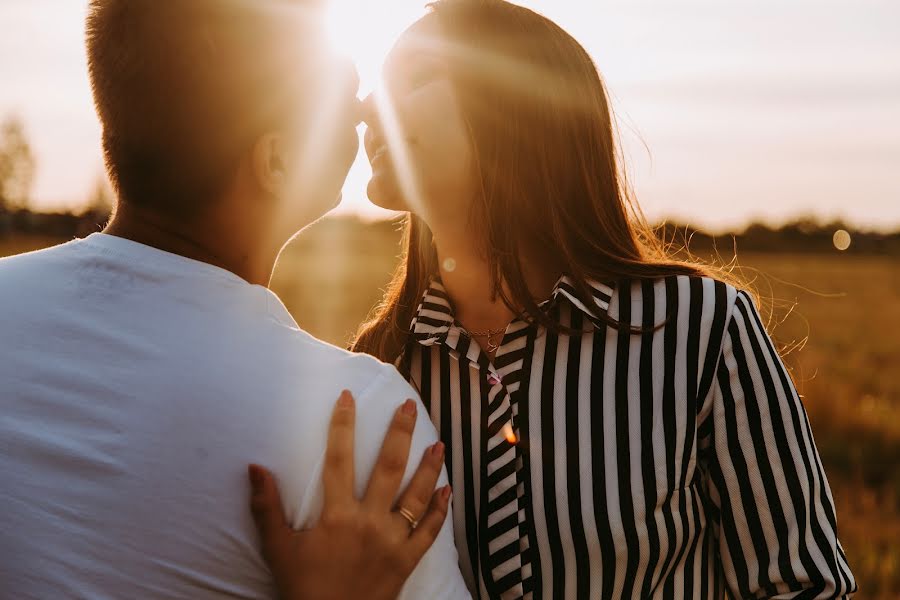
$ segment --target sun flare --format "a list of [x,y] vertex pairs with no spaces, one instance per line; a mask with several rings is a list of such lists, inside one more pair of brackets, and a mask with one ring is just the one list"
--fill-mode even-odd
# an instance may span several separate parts
[[392,0],[390,10],[385,9],[385,3],[377,3],[365,0],[329,0],[326,11],[325,24],[328,39],[336,50],[350,57],[356,65],[359,72],[364,92],[370,92],[375,88],[381,69],[381,65],[394,41],[404,29],[423,13],[423,4],[401,0]]
[[354,57],[358,54],[359,49],[358,38],[354,35],[350,26],[352,19],[350,3],[346,0],[332,0],[328,5],[325,18],[325,25],[329,42],[338,50]]

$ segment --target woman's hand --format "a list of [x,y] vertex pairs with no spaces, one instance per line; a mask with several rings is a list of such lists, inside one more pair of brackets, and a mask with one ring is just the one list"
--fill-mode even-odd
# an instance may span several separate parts
[[[427,450],[415,475],[398,503],[394,503],[406,466],[416,418],[416,403],[410,400],[398,409],[392,421],[363,499],[358,501],[353,495],[355,406],[350,392],[343,392],[332,416],[323,474],[324,506],[320,521],[313,529],[297,532],[288,525],[274,477],[262,467],[251,465],[248,470],[252,488],[251,508],[261,538],[263,555],[273,574],[282,600],[367,598],[372,600],[396,598],[404,583],[438,535],[447,514],[450,496],[449,486],[434,491],[443,463],[443,446],[440,442]],[[418,518],[418,525],[413,529],[410,521],[395,510],[399,506]]]

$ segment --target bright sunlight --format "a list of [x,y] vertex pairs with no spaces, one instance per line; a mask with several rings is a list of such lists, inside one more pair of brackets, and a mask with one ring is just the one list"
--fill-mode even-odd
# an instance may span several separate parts
[[326,21],[329,39],[336,49],[353,59],[359,71],[361,80],[361,93],[366,94],[375,89],[383,61],[393,43],[402,31],[425,13],[425,2],[418,0],[391,0],[390,5],[362,0],[332,0],[328,3]]

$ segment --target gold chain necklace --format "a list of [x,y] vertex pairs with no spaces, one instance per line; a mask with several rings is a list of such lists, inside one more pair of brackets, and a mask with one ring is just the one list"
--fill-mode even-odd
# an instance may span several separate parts
[[491,330],[483,332],[479,332],[469,331],[469,335],[473,337],[492,337],[506,331],[506,326],[495,330]]
[[469,335],[474,338],[486,338],[487,346],[487,351],[489,354],[493,354],[499,349],[502,339],[496,343],[491,340],[497,335],[505,333],[507,327],[505,327],[494,330],[490,330],[482,332],[469,331]]

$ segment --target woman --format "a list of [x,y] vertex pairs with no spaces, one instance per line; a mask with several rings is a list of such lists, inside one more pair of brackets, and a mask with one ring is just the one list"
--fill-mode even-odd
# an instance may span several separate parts
[[373,169],[369,198],[384,208],[409,211],[405,257],[383,303],[359,334],[354,349],[396,364],[421,393],[444,443],[454,496],[453,518],[461,565],[473,595],[483,598],[673,598],[774,597],[834,598],[857,588],[837,538],[833,502],[802,404],[747,292],[737,290],[729,273],[668,257],[629,198],[617,155],[607,94],[591,58],[571,36],[537,13],[500,0],[441,0],[400,39],[386,62],[384,95],[368,101],[366,147]]

